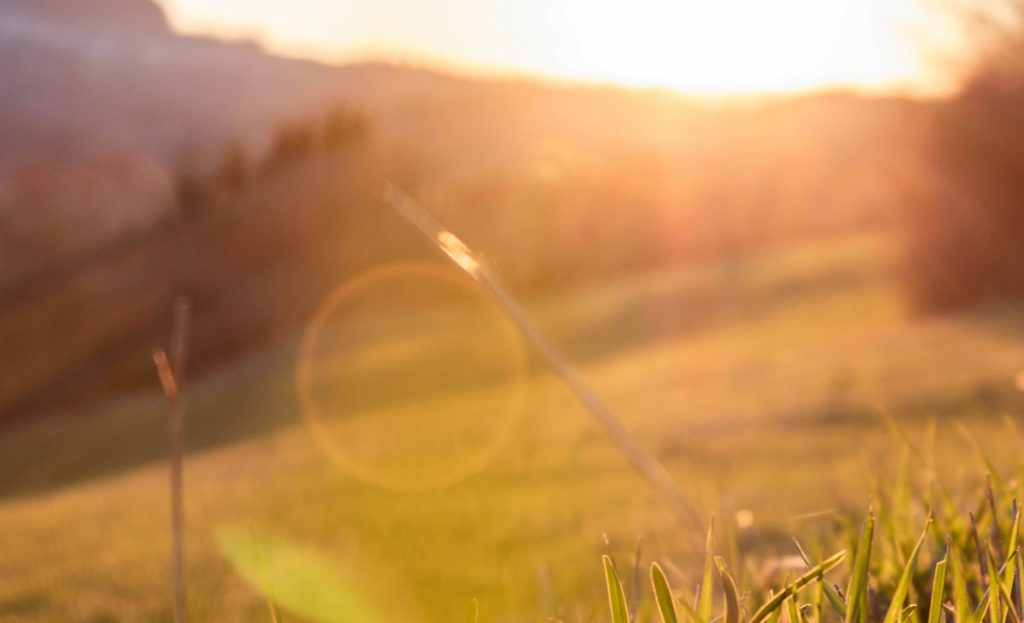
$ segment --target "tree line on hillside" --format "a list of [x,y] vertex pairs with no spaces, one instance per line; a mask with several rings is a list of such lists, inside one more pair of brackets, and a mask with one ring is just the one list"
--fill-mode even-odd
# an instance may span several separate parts
[[[355,155],[378,187],[387,179],[399,184],[492,261],[511,284],[524,289],[552,289],[692,259],[736,255],[754,247],[799,237],[876,226],[894,221],[899,190],[891,179],[906,163],[915,132],[906,121],[915,104],[900,102],[865,102],[837,96],[770,110],[715,116],[716,132],[685,133],[663,146],[651,147],[635,136],[604,144],[590,137],[549,136],[537,145],[522,144],[509,122],[483,124],[486,141],[463,138],[472,132],[457,116],[449,121],[451,142],[442,137],[423,140],[394,132],[385,140],[370,116],[340,106],[325,117],[280,125],[262,155],[245,150],[240,143],[229,144],[204,176],[185,168],[177,177],[178,203],[186,214],[223,204],[222,196],[251,190],[253,195],[265,192],[261,184],[340,152]],[[343,217],[353,223],[380,218],[370,210],[350,210]],[[882,140],[896,142],[898,136],[903,146],[876,144]],[[327,186],[326,180],[307,180],[312,184]],[[523,126],[522,133],[538,132]],[[478,152],[480,141],[488,152]],[[842,123],[852,117],[850,129]]]
[[178,205],[186,214],[195,210],[205,201],[218,192],[236,193],[242,191],[258,176],[269,176],[318,155],[334,155],[355,150],[367,143],[371,132],[371,122],[366,114],[341,105],[331,109],[320,119],[284,123],[276,129],[264,154],[255,156],[239,141],[233,141],[226,146],[217,163],[205,176],[185,167],[177,174],[175,187]]
[[1024,1],[1008,0],[1003,6],[1009,10],[997,15],[976,13],[970,16],[982,50],[960,93],[937,105],[926,149],[927,164],[934,175],[929,194],[909,209],[908,286],[912,302],[920,309],[929,310],[958,308],[980,302],[1024,296]]
[[[460,160],[436,156],[450,147],[409,138],[400,148],[371,146],[374,123],[368,115],[339,105],[322,117],[280,125],[263,154],[255,157],[239,143],[231,143],[205,178],[187,170],[178,175],[177,195],[184,210],[194,210],[214,193],[244,191],[259,177],[266,177],[320,156],[359,149],[359,158],[375,160],[366,170],[399,182],[475,245],[487,253],[511,282],[525,288],[549,288],[705,256],[721,257],[793,237],[895,225],[902,217],[906,232],[906,289],[913,306],[920,310],[943,310],[999,298],[1024,296],[1024,0],[1006,0],[1009,11],[996,18],[977,13],[970,15],[981,53],[958,94],[927,107],[878,103],[885,112],[842,128],[852,117],[842,111],[779,114],[768,109],[727,118],[715,130],[715,139],[681,134],[676,142],[698,144],[687,151],[657,150],[623,140],[590,150],[556,138],[540,153],[486,168],[474,166],[490,155],[469,153]],[[490,126],[494,153],[508,149],[507,129]],[[792,129],[801,128],[815,137],[810,141]],[[914,195],[905,188],[923,186],[926,192]],[[364,212],[347,216],[352,219],[373,218]]]

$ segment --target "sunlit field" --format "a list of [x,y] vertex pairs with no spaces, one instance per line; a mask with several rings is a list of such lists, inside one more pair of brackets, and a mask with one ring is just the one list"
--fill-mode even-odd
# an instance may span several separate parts
[[0,0],[0,623],[1024,623],[1024,100],[1024,1],[866,0],[372,0]]
[[[644,560],[661,560],[677,583],[693,589],[703,560],[701,530],[679,523],[656,491],[640,478],[540,360],[516,361],[524,353],[471,287],[451,276],[452,295],[414,323],[354,309],[343,334],[321,335],[314,382],[359,380],[359,397],[319,392],[315,398],[326,421],[312,427],[296,396],[300,335],[192,386],[187,395],[189,451],[186,464],[187,551],[191,613],[196,621],[270,621],[258,576],[245,578],[255,536],[272,561],[264,570],[285,593],[324,577],[340,586],[327,621],[461,621],[475,598],[486,621],[605,620],[608,609],[599,555],[608,552],[628,570],[639,542]],[[660,457],[705,517],[716,511],[720,529],[756,560],[795,555],[790,533],[819,548],[850,513],[861,514],[885,470],[901,465],[907,454],[892,419],[930,448],[942,481],[955,491],[973,492],[986,471],[971,435],[1001,470],[1019,467],[1021,442],[1005,417],[1016,418],[1023,400],[1013,382],[1024,358],[1018,308],[999,304],[964,314],[919,317],[907,311],[893,270],[896,241],[889,233],[851,235],[739,255],[727,262],[671,268],[528,300],[528,308],[639,438]],[[10,429],[0,440],[3,502],[0,506],[0,601],[3,621],[169,621],[169,537],[166,507],[165,402],[153,392],[102,406],[87,419],[40,421]],[[333,360],[322,355],[343,341],[361,355]],[[302,563],[302,552],[311,552],[330,569]],[[357,418],[344,418],[349,400],[360,400]],[[426,279],[453,272],[439,262]],[[304,620],[287,610],[284,621]]]

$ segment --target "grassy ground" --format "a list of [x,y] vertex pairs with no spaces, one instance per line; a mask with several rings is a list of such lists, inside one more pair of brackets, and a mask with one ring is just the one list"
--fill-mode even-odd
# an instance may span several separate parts
[[[951,421],[964,420],[1000,466],[1018,461],[1020,440],[1007,432],[1003,416],[1020,417],[1022,402],[1013,379],[1024,366],[1024,314],[1016,308],[989,309],[967,316],[918,319],[905,312],[891,271],[893,240],[881,235],[866,235],[767,252],[721,265],[662,271],[625,282],[591,287],[530,304],[545,329],[574,357],[634,433],[660,455],[703,513],[718,510],[725,523],[739,510],[755,521],[740,533],[740,545],[770,554],[791,554],[785,534],[812,536],[828,531],[836,515],[817,511],[862,508],[875,479],[884,479],[900,453],[877,413],[884,407],[912,431],[924,430],[933,416],[939,419],[937,450],[942,477],[954,487],[977,478],[983,468]],[[441,488],[412,494],[374,485],[328,458],[300,416],[293,387],[297,345],[289,343],[211,378],[190,392],[190,455],[186,470],[190,593],[195,621],[269,621],[262,599],[232,566],[222,550],[252,526],[265,542],[296,544],[328,558],[370,620],[459,620],[473,597],[480,600],[482,621],[530,621],[550,614],[577,621],[605,617],[599,554],[609,550],[628,560],[641,533],[645,556],[671,560],[689,569],[692,534],[678,524],[561,386],[534,361],[524,384],[524,403],[509,414],[506,388],[477,384],[465,393],[433,396],[402,406],[401,382],[394,382],[395,406],[377,406],[373,416],[332,422],[331,439],[373,472],[392,469],[425,483],[464,469],[471,474]],[[102,409],[87,419],[46,422],[4,432],[0,445],[0,615],[1,621],[169,621],[169,563],[161,400],[143,395]],[[486,441],[508,416],[514,424],[509,437],[481,470],[470,470]],[[408,464],[394,463],[418,444],[434,450]]]

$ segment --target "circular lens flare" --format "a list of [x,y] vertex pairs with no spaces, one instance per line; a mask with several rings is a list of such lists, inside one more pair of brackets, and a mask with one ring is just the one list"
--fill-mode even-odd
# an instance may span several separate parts
[[374,486],[397,491],[425,491],[458,483],[486,466],[505,443],[523,411],[528,361],[524,344],[512,322],[473,280],[428,263],[400,262],[367,271],[333,291],[316,310],[302,339],[296,378],[300,410],[319,447],[352,476]]

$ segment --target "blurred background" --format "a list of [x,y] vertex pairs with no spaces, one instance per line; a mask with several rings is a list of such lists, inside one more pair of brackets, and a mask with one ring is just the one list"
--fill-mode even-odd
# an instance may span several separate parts
[[343,588],[340,602],[291,613],[290,621],[440,621],[462,616],[474,598],[490,621],[600,620],[600,552],[670,558],[685,575],[693,535],[628,463],[484,291],[450,265],[384,201],[387,181],[400,187],[474,249],[639,440],[664,462],[702,518],[714,512],[744,551],[792,555],[788,534],[825,534],[841,510],[859,507],[900,456],[885,422],[928,438],[946,479],[970,479],[982,472],[974,444],[1008,466],[1021,462],[1016,426],[1024,401],[1024,3],[1014,0],[631,1],[379,0],[373,3],[312,0],[0,0],[0,621],[171,621],[166,407],[150,354],[169,340],[174,299],[188,296],[194,309],[188,361],[186,494],[190,606],[195,620],[267,621],[259,580],[252,580],[250,527],[273,554],[270,574],[286,593],[311,568]]

